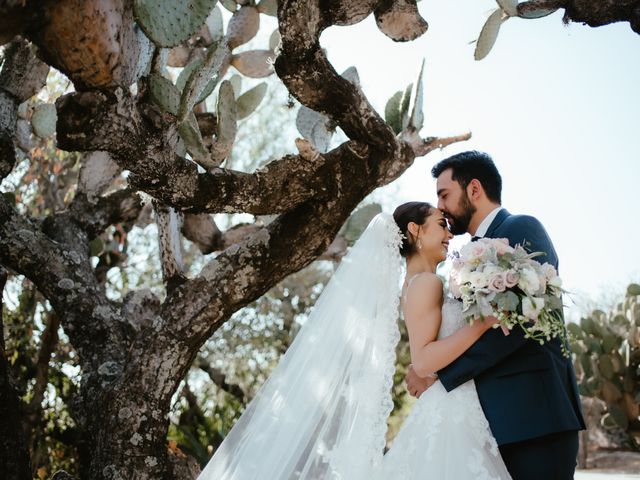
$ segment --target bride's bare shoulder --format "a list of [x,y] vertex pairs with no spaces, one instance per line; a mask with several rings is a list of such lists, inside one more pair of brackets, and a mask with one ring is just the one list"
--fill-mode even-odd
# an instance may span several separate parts
[[411,278],[407,287],[405,297],[405,305],[414,307],[436,303],[440,303],[443,296],[443,285],[441,279],[435,273],[423,272]]

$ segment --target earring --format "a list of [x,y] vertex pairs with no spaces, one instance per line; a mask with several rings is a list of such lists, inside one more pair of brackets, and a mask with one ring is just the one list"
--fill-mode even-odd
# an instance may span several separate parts
[[419,237],[416,243],[417,249],[420,250],[422,249],[422,245],[421,240]]

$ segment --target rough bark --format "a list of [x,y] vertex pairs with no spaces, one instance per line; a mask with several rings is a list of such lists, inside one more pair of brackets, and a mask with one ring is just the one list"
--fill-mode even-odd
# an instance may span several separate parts
[[[148,290],[133,291],[120,303],[109,301],[91,266],[87,243],[112,222],[133,221],[142,208],[133,191],[127,189],[100,196],[106,180],[89,188],[84,181],[69,209],[50,216],[40,224],[21,215],[0,196],[0,263],[28,277],[50,301],[80,359],[82,382],[71,409],[78,428],[81,478],[104,479],[140,479],[185,478],[193,474],[193,466],[166,447],[169,403],[202,345],[232,314],[270,289],[276,282],[304,267],[328,249],[341,226],[360,201],[373,190],[397,177],[420,155],[447,142],[439,139],[422,140],[415,134],[398,138],[370,105],[360,89],[336,73],[317,43],[320,32],[330,24],[356,22],[371,12],[377,2],[283,2],[279,5],[279,17],[282,45],[275,69],[291,93],[305,105],[325,114],[345,131],[351,140],[323,155],[306,142],[299,142],[299,154],[286,156],[251,174],[221,168],[201,174],[193,163],[176,154],[178,142],[176,118],[148,102],[142,85],[140,96],[118,87],[70,94],[57,100],[58,117],[57,132],[58,147],[72,151],[107,152],[118,168],[130,171],[130,186],[152,195],[161,207],[185,213],[246,212],[256,214],[280,214],[272,223],[235,228],[221,234],[211,227],[211,233],[221,251],[196,278],[168,281],[181,275],[177,263],[165,269],[165,279],[171,284],[163,303]],[[104,87],[100,75],[82,76],[82,87]],[[175,260],[176,241],[169,241],[166,258]],[[74,56],[87,51],[85,42],[78,42]],[[69,70],[67,59],[60,57],[60,68]],[[50,41],[51,54],[62,55]]]
[[18,395],[11,379],[9,364],[5,354],[4,339],[4,328],[2,318],[2,296],[8,272],[0,266],[0,331],[3,335],[0,339],[0,405],[2,405],[2,413],[3,419],[0,423],[0,477],[9,479],[22,480],[28,480],[32,478],[26,439],[24,433],[21,420],[24,414]]
[[623,21],[628,21],[631,27],[635,32],[640,34],[640,1],[635,0],[534,0],[520,3],[518,6],[518,12],[524,13],[541,9],[553,9],[562,8],[565,10],[564,17],[565,22],[571,22],[585,23],[592,27],[597,27]]

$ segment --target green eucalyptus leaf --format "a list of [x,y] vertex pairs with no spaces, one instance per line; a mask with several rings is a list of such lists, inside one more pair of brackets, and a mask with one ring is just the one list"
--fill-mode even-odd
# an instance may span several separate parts
[[520,302],[518,295],[512,291],[508,290],[507,291],[497,294],[495,298],[497,306],[501,310],[511,311],[516,311]]

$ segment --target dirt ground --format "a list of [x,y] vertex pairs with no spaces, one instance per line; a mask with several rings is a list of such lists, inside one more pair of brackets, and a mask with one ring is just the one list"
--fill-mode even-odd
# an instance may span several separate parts
[[616,451],[601,449],[603,450],[590,451],[587,458],[587,469],[581,470],[586,473],[591,472],[602,472],[624,474],[635,474],[640,475],[640,452]]

